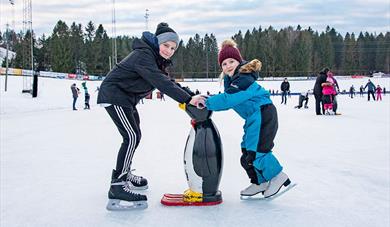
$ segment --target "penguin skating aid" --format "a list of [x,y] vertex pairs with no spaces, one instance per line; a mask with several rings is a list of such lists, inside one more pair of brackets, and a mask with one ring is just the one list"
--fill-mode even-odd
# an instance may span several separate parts
[[186,111],[192,119],[191,122],[192,127],[188,136],[184,152],[184,164],[185,172],[189,189],[182,194],[164,194],[161,203],[167,206],[205,206],[216,205],[222,203],[222,194],[218,189],[222,172],[223,159],[222,146],[221,140],[217,129],[210,117],[213,112],[206,109],[199,109],[191,105],[183,105],[179,106]]

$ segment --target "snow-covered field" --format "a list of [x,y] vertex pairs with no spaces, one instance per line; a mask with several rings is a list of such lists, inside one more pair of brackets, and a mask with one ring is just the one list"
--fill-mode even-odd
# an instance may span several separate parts
[[[160,204],[161,195],[168,192],[180,193],[187,189],[182,159],[185,143],[190,127],[190,118],[167,96],[166,101],[146,100],[139,108],[143,138],[134,158],[133,167],[138,175],[146,176],[151,186],[145,193],[148,197],[149,209],[124,212],[110,212],[105,209],[111,172],[114,166],[121,138],[110,118],[103,108],[96,105],[96,88],[101,82],[87,82],[91,96],[91,110],[83,110],[83,96],[78,99],[78,111],[71,111],[72,100],[70,86],[75,81],[40,78],[38,98],[32,99],[30,95],[21,93],[23,83],[20,77],[8,77],[8,91],[4,93],[4,76],[0,80],[0,91],[1,209],[0,226],[205,226],[377,226],[389,227],[390,221],[390,94],[385,95],[382,102],[367,101],[367,97],[361,98],[357,95],[353,100],[346,95],[338,97],[340,116],[315,116],[314,97],[310,96],[309,109],[293,109],[298,102],[298,96],[292,96],[286,105],[280,105],[280,96],[272,97],[279,113],[279,129],[275,144],[274,152],[292,181],[297,182],[298,186],[282,196],[272,201],[240,201],[239,191],[250,184],[239,162],[243,121],[232,111],[214,113],[213,119],[220,132],[224,149],[224,168],[220,187],[224,201],[221,205],[209,207],[166,207]],[[217,92],[221,89],[218,83],[186,83],[192,90],[197,88],[202,92]],[[339,80],[341,89],[347,91],[352,84],[357,89],[368,81],[364,79]],[[290,81],[293,92],[311,89],[315,81]],[[267,89],[280,89],[280,81],[272,82],[259,82]],[[390,89],[390,79],[372,78],[373,82]]]

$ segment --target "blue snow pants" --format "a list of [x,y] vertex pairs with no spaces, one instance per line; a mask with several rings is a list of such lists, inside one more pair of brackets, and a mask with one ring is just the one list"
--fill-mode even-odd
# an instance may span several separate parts
[[276,135],[278,127],[278,121],[276,108],[273,104],[269,104],[261,107],[261,115],[262,119],[257,151],[246,150],[246,148],[242,148],[241,164],[247,173],[252,183],[259,184],[270,180],[282,171],[282,167],[279,162],[273,154],[272,149],[274,145],[273,141]]

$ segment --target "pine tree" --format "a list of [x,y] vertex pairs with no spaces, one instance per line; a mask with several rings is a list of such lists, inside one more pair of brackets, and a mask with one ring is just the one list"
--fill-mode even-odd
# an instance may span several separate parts
[[321,44],[318,32],[315,32],[313,36],[313,45],[312,60],[312,68],[315,73],[318,73],[324,66],[322,63],[322,59],[320,50]]
[[383,70],[388,73],[390,72],[390,32],[386,32],[384,42],[384,47],[383,49],[379,49],[379,47],[377,51],[378,53],[382,51],[385,53],[384,57],[384,61],[383,66],[384,64]]
[[170,70],[170,76],[173,78],[178,78],[183,79],[184,77],[184,73],[183,75],[184,69],[184,59],[183,59],[185,48],[181,39],[179,43],[179,44],[172,58],[173,65]]
[[310,73],[311,69],[312,47],[313,46],[310,32],[306,31],[301,31],[301,29],[299,29],[298,37],[297,38],[293,44],[292,52],[295,53],[293,59],[291,59],[293,63],[293,71],[296,77],[297,76],[302,76],[302,75],[306,76]]
[[241,43],[241,46],[240,44],[239,46],[237,42],[238,48],[240,49],[241,54],[244,58],[248,59],[249,56],[248,56],[250,49],[251,48],[249,43],[250,41],[251,36],[252,36],[249,30],[247,30],[245,34]]
[[351,34],[347,33],[346,34],[344,41],[345,45],[344,52],[345,59],[344,57],[344,73],[348,75],[350,74],[354,74],[359,73],[359,69],[358,67],[359,63],[359,59],[357,45],[354,33]]
[[109,41],[107,34],[102,25],[101,23],[95,33],[95,36],[93,42],[93,49],[96,53],[96,63],[93,69],[92,69],[94,74],[103,75],[107,73],[109,69],[110,44]]
[[[73,22],[70,28],[70,39],[71,47],[72,59],[74,66],[74,70],[71,71],[74,73],[79,74],[83,74],[84,71],[85,73],[85,62],[84,58],[85,54],[84,53],[85,49],[84,42],[84,36],[81,24],[77,24]],[[84,64],[84,69],[83,67]]]
[[204,66],[199,64],[201,64],[200,59],[202,55],[203,49],[203,44],[201,47],[200,44],[201,42],[200,37],[197,33],[195,36],[190,38],[185,48],[184,55],[184,70],[185,74],[184,77],[187,78],[199,78],[200,67]]
[[70,34],[69,29],[65,22],[59,20],[53,30],[50,40],[50,61],[52,65],[52,70],[57,72],[61,72],[68,73],[74,71],[74,64],[72,58],[71,46],[70,39]]
[[109,58],[110,55],[111,57],[111,50],[110,43],[111,45],[110,39],[107,34],[105,30],[103,34],[102,43],[101,56],[100,56],[102,63],[102,71],[101,75],[104,75],[108,73],[110,69]]
[[196,67],[195,56],[196,58],[195,52],[196,46],[194,41],[192,37],[191,36],[189,40],[187,43],[184,54],[184,72],[186,72],[185,77],[186,78],[195,78],[195,73]]
[[196,55],[195,53],[196,58],[194,59],[196,62],[196,77],[198,78],[202,78],[206,77],[206,63],[204,43],[204,39],[199,36],[201,35],[197,34],[194,37],[196,49],[195,50]]
[[211,62],[209,65],[210,72],[212,72],[212,77],[214,78],[218,78],[219,73],[218,56],[218,45],[217,40],[214,34],[212,32],[210,35],[210,41],[208,49],[210,54],[209,57],[209,58]]
[[328,34],[330,37],[333,48],[334,56],[334,61],[333,63],[334,67],[333,71],[337,71],[341,69],[342,68],[343,50],[343,37],[339,34],[338,34],[334,28],[331,28],[328,33]]
[[95,26],[92,21],[90,21],[85,29],[86,33],[85,38],[85,54],[84,58],[86,62],[86,69],[88,73],[89,73],[93,72],[96,68],[97,58],[97,56],[94,45],[93,46],[93,41],[95,37]]
[[258,53],[258,47],[257,49],[258,43],[259,31],[255,28],[254,27],[249,38],[248,43],[248,48],[246,54],[244,58],[248,60],[249,61],[253,59],[259,59],[260,57],[260,53]]
[[282,29],[278,34],[276,38],[276,42],[275,57],[276,64],[275,65],[275,71],[273,75],[278,77],[282,77],[287,76],[287,72],[286,72],[290,67],[289,56],[290,48],[288,44],[287,35],[288,32],[287,29]]
[[240,48],[241,47],[243,46],[243,36],[241,30],[239,30],[237,34],[235,34],[232,38],[237,44]]
[[259,42],[263,44],[263,50],[261,55],[262,55],[261,59],[263,59],[263,63],[264,71],[266,76],[272,76],[275,71],[276,67],[276,56],[274,51],[276,48],[276,39],[277,31],[273,29],[271,25],[268,29],[264,30],[264,34],[259,41]]
[[368,56],[368,69],[370,74],[371,74],[376,70],[375,67],[376,64],[375,63],[376,57],[375,59],[377,47],[378,43],[373,34],[369,34],[367,31],[365,35],[368,43],[367,44],[368,48],[366,51],[366,52]]
[[127,56],[132,50],[132,46],[133,40],[136,38],[132,37],[124,36],[121,36],[117,37],[117,49],[118,47],[117,54],[118,62],[119,62]]
[[37,47],[34,53],[38,67],[37,68],[38,71],[46,71],[51,70],[50,55],[50,38],[46,38],[46,37],[43,33],[42,37],[39,38],[37,42]]
[[205,55],[205,72],[206,78],[209,78],[211,76],[209,75],[210,69],[211,61],[213,61],[213,59],[211,59],[210,52],[211,41],[210,38],[206,32],[204,39],[203,37],[203,40],[204,46],[203,50]]
[[19,68],[23,68],[23,33],[21,32],[17,34],[15,34],[14,40],[10,46],[11,47],[10,50],[12,50],[17,53],[16,54],[15,58],[9,62],[9,67]]
[[377,36],[376,41],[377,39],[377,46],[375,56],[375,69],[382,72],[388,72],[390,71],[389,66],[390,68],[390,32],[387,32],[385,36],[381,33]]
[[328,34],[329,30],[329,26],[326,33],[321,33],[320,37],[321,43],[321,49],[323,65],[332,69],[334,68],[334,51],[330,35]]

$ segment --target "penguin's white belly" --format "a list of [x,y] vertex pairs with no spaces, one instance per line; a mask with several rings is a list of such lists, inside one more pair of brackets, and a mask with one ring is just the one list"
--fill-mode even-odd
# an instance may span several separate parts
[[184,154],[184,167],[187,180],[189,187],[191,190],[196,192],[203,193],[202,186],[203,181],[202,177],[198,176],[195,171],[195,169],[193,165],[193,151],[195,139],[195,129],[191,128],[187,141]]

